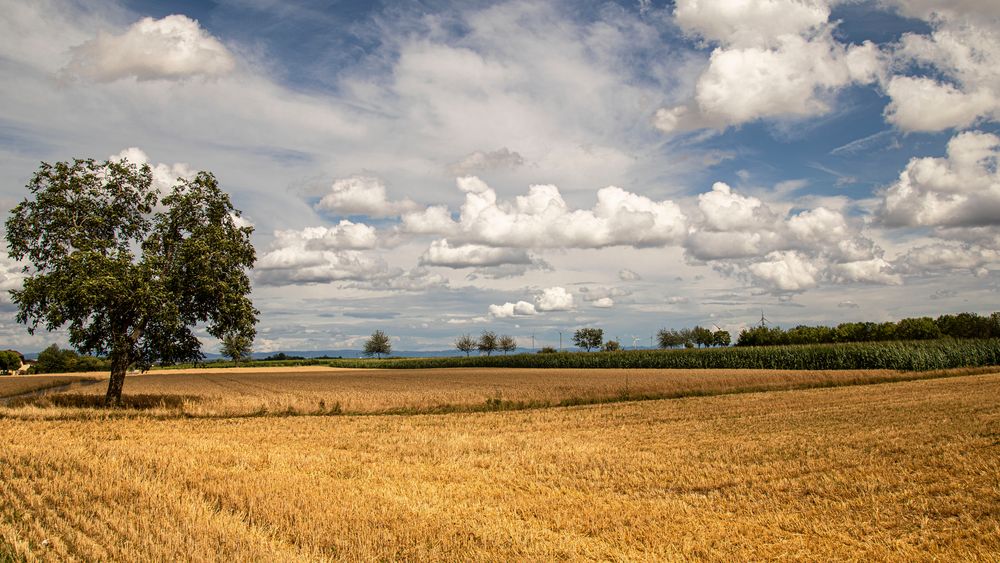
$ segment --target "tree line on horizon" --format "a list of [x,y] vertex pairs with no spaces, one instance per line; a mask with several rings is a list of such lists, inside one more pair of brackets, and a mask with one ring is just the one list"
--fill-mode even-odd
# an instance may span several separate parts
[[685,328],[677,330],[671,329],[662,329],[657,334],[657,340],[660,348],[665,349],[679,347],[689,348],[698,347],[729,346],[731,342],[731,334],[727,331],[720,329],[712,331],[699,325],[689,329]]
[[963,312],[958,314],[945,314],[936,318],[926,317],[905,318],[895,322],[855,322],[841,323],[835,327],[801,325],[785,330],[777,326],[763,325],[742,330],[737,341],[736,346],[764,346],[850,342],[871,342],[901,340],[930,340],[949,337],[967,339],[1000,338],[1000,312],[995,312],[987,317],[974,313]]

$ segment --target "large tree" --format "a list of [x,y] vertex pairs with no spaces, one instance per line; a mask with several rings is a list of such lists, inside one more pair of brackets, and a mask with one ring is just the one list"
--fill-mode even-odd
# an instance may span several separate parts
[[106,397],[108,404],[120,403],[126,371],[131,365],[145,370],[155,362],[197,361],[204,358],[193,329],[202,324],[217,339],[233,333],[253,339],[258,312],[248,297],[251,288],[247,271],[254,266],[255,251],[249,239],[253,229],[237,220],[240,215],[211,173],[201,171],[191,179],[182,179],[163,197],[153,186],[151,168],[123,161],[78,160],[71,162],[43,163],[26,186],[31,195],[14,208],[6,222],[6,236],[10,257],[26,261],[23,289],[11,291],[12,301],[18,308],[17,318],[32,334],[40,323],[50,331],[68,324],[69,343],[81,353],[109,356],[112,371]]

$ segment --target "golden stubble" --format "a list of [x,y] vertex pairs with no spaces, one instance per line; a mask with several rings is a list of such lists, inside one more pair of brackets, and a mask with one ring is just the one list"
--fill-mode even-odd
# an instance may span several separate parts
[[45,560],[321,560],[523,560],[576,559],[633,560],[711,559],[996,560],[1000,539],[1000,375],[983,375],[879,385],[733,395],[493,413],[220,419],[0,420],[0,537],[15,554]]
[[83,374],[24,375],[8,376],[0,376],[0,399],[15,396],[26,393],[75,384],[95,382],[109,377],[107,373],[87,372]]
[[[214,417],[328,414],[425,414],[469,411],[502,410],[701,395],[877,383],[998,371],[996,367],[924,372],[904,372],[885,370],[860,370],[826,371],[709,369],[705,370],[641,369],[523,369],[461,368],[401,370],[302,369],[204,370],[186,372],[156,371],[127,378],[124,388],[125,404],[134,406],[112,416]],[[0,417],[35,418],[108,417],[102,408],[76,408],[100,406],[107,384],[76,385],[61,395],[0,402]]]

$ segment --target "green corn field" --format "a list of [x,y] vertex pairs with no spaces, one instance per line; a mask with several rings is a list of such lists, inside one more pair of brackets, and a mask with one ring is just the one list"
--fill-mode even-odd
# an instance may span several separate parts
[[573,352],[495,356],[424,358],[353,359],[331,360],[328,365],[340,367],[372,367],[392,369],[407,369],[461,367],[530,368],[589,368],[746,369],[833,370],[881,369],[916,371],[1000,365],[1000,339],[969,340],[944,339],[932,341],[910,341],[781,346],[662,350],[643,350],[587,353]]

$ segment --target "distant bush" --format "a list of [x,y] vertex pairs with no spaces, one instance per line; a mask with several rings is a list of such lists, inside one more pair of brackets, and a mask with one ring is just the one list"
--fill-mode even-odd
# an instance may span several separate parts
[[278,352],[267,357],[262,360],[265,361],[285,361],[304,360],[304,357],[300,356],[289,355],[283,352]]
[[37,362],[32,368],[31,373],[53,373],[95,371],[110,371],[110,360],[89,356],[83,356],[70,349],[60,349],[58,345],[54,344],[39,353]]
[[17,371],[21,366],[21,357],[15,352],[11,350],[0,351],[0,374],[6,375]]
[[539,355],[540,354],[554,354],[558,352],[555,348],[546,346],[538,350]]

